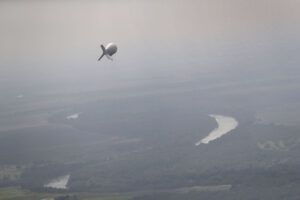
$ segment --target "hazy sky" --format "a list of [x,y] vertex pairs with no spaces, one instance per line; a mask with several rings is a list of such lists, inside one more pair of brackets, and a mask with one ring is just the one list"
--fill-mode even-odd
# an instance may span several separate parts
[[[205,71],[218,66],[225,69],[237,66],[240,59],[254,58],[258,60],[262,57],[266,60],[279,54],[284,55],[281,51],[290,51],[298,48],[300,31],[299,18],[300,1],[294,0],[253,0],[249,1],[233,0],[220,1],[214,0],[120,0],[110,1],[106,0],[96,1],[14,1],[0,1],[0,83],[16,83],[22,80],[27,83],[33,80],[49,78],[55,82],[58,77],[84,79],[93,76],[108,80],[110,76],[130,74],[130,78],[144,78],[153,74],[173,74],[173,76],[181,76],[183,71],[188,71],[192,74],[197,70]],[[99,44],[113,41],[118,44],[119,50],[114,63],[105,60],[101,63],[96,62],[100,52]],[[194,68],[185,68],[188,66],[194,66]],[[214,64],[208,64],[211,60]]]
[[[191,103],[196,96],[203,100],[203,93],[217,92],[220,102],[247,101],[256,107],[263,101],[263,106],[271,100],[275,100],[274,106],[290,105],[290,101],[299,102],[300,58],[300,28],[299,19],[300,1],[296,0],[148,0],[51,1],[35,1],[9,0],[0,2],[0,108],[5,124],[12,120],[3,111],[15,116],[14,112],[39,108],[45,112],[45,106],[52,110],[52,105],[70,105],[69,102],[81,103],[106,96],[108,91],[119,97],[123,95],[167,94],[167,92],[190,91]],[[116,42],[119,49],[113,62],[106,59],[96,62],[101,52],[100,43]],[[292,106],[290,110],[299,110],[299,104]],[[35,116],[37,121],[45,119],[40,116]],[[239,95],[245,99],[235,98]],[[27,119],[26,113],[22,119]]]

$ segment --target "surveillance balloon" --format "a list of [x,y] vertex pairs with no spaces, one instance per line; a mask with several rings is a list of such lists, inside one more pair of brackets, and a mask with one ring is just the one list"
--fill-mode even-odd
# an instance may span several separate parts
[[98,61],[100,61],[104,55],[109,59],[112,60],[111,56],[112,56],[116,53],[118,48],[117,47],[114,43],[110,43],[108,44],[104,47],[105,46],[101,45],[101,48],[103,52],[101,56],[99,57]]

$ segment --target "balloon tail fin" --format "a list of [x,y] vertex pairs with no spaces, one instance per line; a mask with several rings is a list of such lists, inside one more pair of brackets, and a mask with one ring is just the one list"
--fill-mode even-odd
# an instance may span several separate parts
[[98,59],[99,62],[105,54],[103,53]]
[[101,56],[100,56],[98,60],[99,62],[106,53],[105,47],[102,45],[101,44],[101,48],[103,52]]
[[107,55],[106,56],[109,60],[113,61],[113,58],[111,56]]

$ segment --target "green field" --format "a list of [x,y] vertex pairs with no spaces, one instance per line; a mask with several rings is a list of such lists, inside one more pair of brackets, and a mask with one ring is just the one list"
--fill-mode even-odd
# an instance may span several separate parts
[[71,196],[75,196],[78,198],[76,199],[85,200],[127,200],[131,199],[134,195],[124,194],[109,194],[103,195],[95,193],[73,193],[69,194],[65,193],[62,194],[58,193],[43,193],[33,192],[26,190],[22,189],[19,187],[3,187],[5,188],[0,188],[0,200],[40,200],[44,198],[52,198],[69,195]]
[[54,197],[58,195],[52,194],[45,194],[35,193],[25,190],[22,189],[18,187],[6,187],[4,188],[0,188],[0,200],[39,200],[43,198],[50,197]]

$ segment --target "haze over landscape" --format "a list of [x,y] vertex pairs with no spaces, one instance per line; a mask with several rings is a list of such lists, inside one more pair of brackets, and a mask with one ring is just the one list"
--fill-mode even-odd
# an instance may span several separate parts
[[[21,199],[40,200],[44,198],[97,200],[108,199],[124,200],[241,199],[282,199],[295,200],[300,198],[300,134],[300,34],[299,15],[300,2],[293,0],[213,1],[203,0],[167,0],[39,1],[0,1],[0,200],[17,200]],[[113,61],[106,59],[96,62],[102,52],[100,45],[113,42],[119,46]]]

